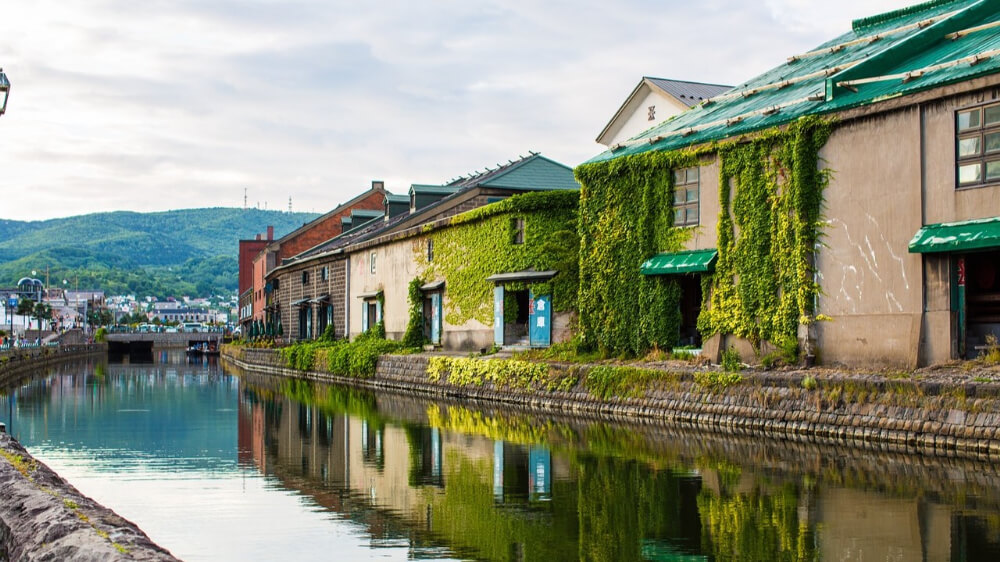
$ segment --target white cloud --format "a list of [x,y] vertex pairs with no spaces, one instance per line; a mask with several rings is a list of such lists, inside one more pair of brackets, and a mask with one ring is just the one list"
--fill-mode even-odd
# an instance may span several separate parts
[[116,209],[147,211],[184,207],[241,205],[245,187],[251,201],[285,209],[290,195],[297,210],[326,211],[378,178],[401,191],[410,183],[441,181],[534,150],[572,166],[600,151],[593,139],[642,74],[730,84],[745,80],[797,52],[809,49],[849,29],[851,19],[906,5],[907,1],[849,0],[830,5],[802,0],[768,0],[762,4],[720,0],[702,2],[521,0],[348,3],[343,1],[151,0],[38,0],[7,7],[0,43],[0,63],[14,84],[7,115],[0,117],[0,218],[34,219]]

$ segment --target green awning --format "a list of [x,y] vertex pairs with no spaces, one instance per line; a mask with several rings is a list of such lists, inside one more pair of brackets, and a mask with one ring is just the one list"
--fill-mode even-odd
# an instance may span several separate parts
[[909,243],[909,253],[927,253],[967,251],[1000,247],[1000,216],[994,218],[928,225],[920,229]]
[[697,273],[713,271],[718,257],[718,251],[714,249],[705,249],[658,254],[641,264],[640,272],[645,275],[663,275]]

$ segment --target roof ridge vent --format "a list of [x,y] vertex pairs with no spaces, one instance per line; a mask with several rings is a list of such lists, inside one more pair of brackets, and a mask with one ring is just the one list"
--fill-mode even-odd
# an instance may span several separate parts
[[859,33],[860,32],[892,21],[896,19],[914,14],[934,8],[960,3],[971,3],[967,0],[931,0],[904,8],[855,20],[852,23],[852,30]]

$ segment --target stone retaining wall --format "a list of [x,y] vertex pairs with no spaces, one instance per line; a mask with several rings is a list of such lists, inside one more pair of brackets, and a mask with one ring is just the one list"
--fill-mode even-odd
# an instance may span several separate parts
[[941,455],[1000,459],[1000,389],[997,384],[955,385],[916,381],[860,381],[848,378],[821,382],[811,391],[802,387],[803,374],[745,374],[743,383],[715,392],[698,386],[689,372],[670,384],[658,385],[640,398],[603,400],[592,395],[580,384],[568,391],[522,391],[491,386],[458,386],[447,383],[447,376],[436,382],[427,379],[427,355],[384,356],[379,360],[376,375],[368,380],[317,372],[302,372],[285,368],[276,350],[224,348],[224,358],[249,371],[376,389],[389,389],[475,402],[512,405],[543,411],[637,421],[648,419],[728,433],[753,434],[788,439],[868,446],[876,444],[896,450]]
[[176,561],[169,552],[154,544],[137,526],[83,495],[43,464],[35,460],[14,440],[5,434],[0,434],[0,560],[23,561],[41,560],[160,561]]
[[0,351],[0,385],[4,384],[13,379],[24,375],[36,369],[50,366],[57,363],[100,353],[107,353],[107,344],[81,344],[79,345],[63,345],[50,347],[22,348]]

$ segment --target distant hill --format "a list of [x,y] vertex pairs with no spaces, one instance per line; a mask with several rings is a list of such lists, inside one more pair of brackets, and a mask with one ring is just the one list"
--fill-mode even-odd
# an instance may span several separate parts
[[42,277],[47,266],[51,285],[62,284],[63,279],[82,288],[102,289],[112,294],[125,293],[162,296],[205,296],[236,291],[238,240],[252,238],[258,233],[264,233],[268,225],[275,226],[275,237],[279,238],[317,217],[315,213],[296,213],[228,208],[202,208],[150,213],[122,212],[99,213],[33,222],[0,220],[0,286],[13,286],[17,280],[37,270]]

